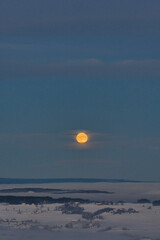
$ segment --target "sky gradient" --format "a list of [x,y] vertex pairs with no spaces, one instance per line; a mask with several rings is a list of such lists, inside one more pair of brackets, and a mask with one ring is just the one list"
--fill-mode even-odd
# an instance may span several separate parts
[[[0,177],[62,178],[66,177],[109,178],[120,178],[138,180],[160,180],[159,170],[160,166],[160,45],[160,0],[136,0],[132,1],[124,0],[35,0],[0,0],[0,116]],[[74,137],[79,130],[83,130],[90,134],[90,141],[83,147],[76,144]]]

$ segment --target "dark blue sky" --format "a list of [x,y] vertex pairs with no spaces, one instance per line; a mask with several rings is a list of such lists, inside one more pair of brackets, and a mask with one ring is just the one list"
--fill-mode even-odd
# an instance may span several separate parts
[[[0,134],[0,177],[43,177],[47,178],[68,177],[121,178],[140,180],[159,180],[160,158],[160,50],[159,44],[160,40],[160,0],[136,0],[132,1],[124,0],[23,0],[0,0]],[[75,143],[74,136],[80,130],[84,130],[91,136],[88,144],[82,147]]]

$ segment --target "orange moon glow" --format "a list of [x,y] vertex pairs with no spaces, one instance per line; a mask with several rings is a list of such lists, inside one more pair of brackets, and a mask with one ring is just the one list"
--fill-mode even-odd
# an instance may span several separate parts
[[81,133],[77,134],[76,138],[77,142],[82,144],[87,142],[88,140],[88,135],[85,133],[83,132],[79,132]]

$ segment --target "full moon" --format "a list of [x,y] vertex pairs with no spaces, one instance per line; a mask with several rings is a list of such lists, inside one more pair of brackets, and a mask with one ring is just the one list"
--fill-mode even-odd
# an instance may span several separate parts
[[76,138],[77,142],[82,144],[87,142],[88,140],[88,135],[86,133],[82,132],[81,132],[77,134]]

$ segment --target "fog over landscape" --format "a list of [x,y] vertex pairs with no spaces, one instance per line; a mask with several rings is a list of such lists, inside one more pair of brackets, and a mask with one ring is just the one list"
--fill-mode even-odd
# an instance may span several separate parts
[[0,240],[142,240],[160,240],[160,46],[160,0],[154,0],[13,0],[0,0]]
[[118,183],[112,182],[91,182],[89,183],[81,181],[75,182],[66,182],[63,178],[63,182],[56,183],[22,184],[0,184],[0,231],[1,239],[9,240],[12,239],[19,239],[23,236],[24,239],[32,238],[30,239],[59,239],[63,240],[70,239],[112,239],[131,239],[136,240],[149,239],[158,240],[160,233],[159,227],[160,217],[160,183],[146,183],[124,182],[122,181]]

